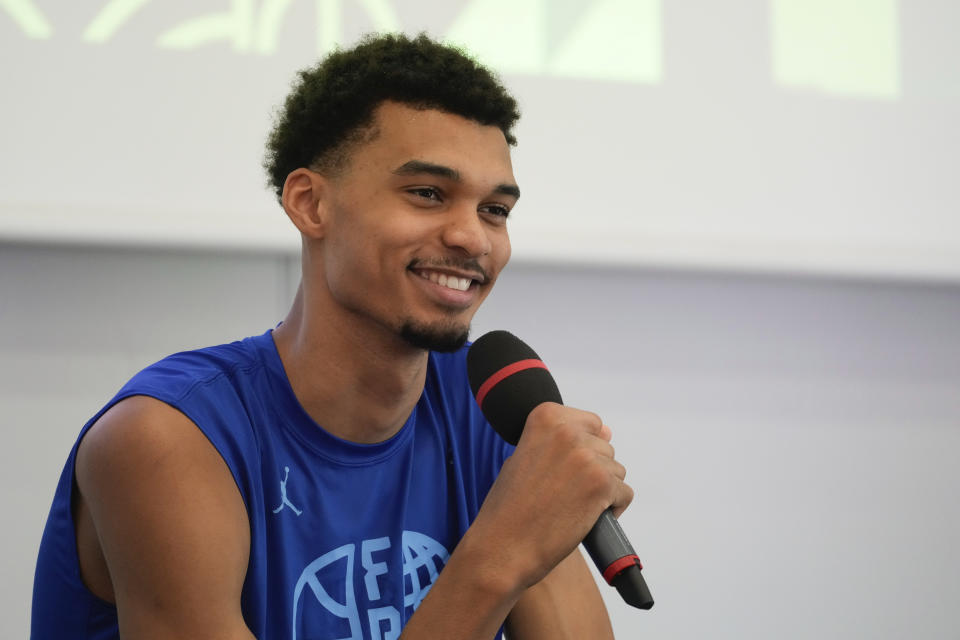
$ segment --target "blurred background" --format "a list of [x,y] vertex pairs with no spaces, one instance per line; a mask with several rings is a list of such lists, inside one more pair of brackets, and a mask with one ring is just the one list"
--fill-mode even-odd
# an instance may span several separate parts
[[475,322],[473,335],[504,327],[525,338],[552,367],[568,403],[599,412],[614,429],[614,442],[638,496],[621,520],[642,560],[657,603],[651,612],[632,611],[604,587],[617,638],[959,638],[960,585],[960,264],[960,37],[960,4],[947,0],[453,0],[439,5],[422,0],[74,0],[0,0],[0,425],[8,443],[0,449],[0,491],[10,519],[0,539],[0,637],[26,637],[36,551],[58,475],[80,428],[134,372],[169,353],[260,333],[283,318],[299,280],[298,236],[266,188],[260,164],[265,137],[296,70],[369,31],[423,32],[463,45],[500,73],[523,109],[513,161],[524,196],[510,220],[515,258]]

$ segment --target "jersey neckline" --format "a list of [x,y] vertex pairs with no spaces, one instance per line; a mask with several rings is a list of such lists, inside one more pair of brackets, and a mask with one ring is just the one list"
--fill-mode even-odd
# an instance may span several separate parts
[[273,408],[283,425],[306,446],[319,455],[335,463],[352,466],[364,466],[378,463],[397,453],[412,437],[418,408],[422,400],[422,396],[402,427],[394,436],[382,442],[370,444],[358,443],[335,436],[314,420],[301,405],[293,390],[274,341],[271,329],[261,335],[248,338],[254,345],[266,369],[273,392]]

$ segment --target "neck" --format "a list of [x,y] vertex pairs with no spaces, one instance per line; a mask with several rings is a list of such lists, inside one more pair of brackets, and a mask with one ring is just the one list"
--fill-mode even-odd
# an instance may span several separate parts
[[409,346],[399,336],[389,335],[380,327],[370,327],[351,319],[325,313],[306,295],[302,284],[291,309],[284,322],[272,334],[289,381],[300,403],[315,422],[337,437],[359,443],[376,443],[390,438],[402,428],[423,392],[428,352]]

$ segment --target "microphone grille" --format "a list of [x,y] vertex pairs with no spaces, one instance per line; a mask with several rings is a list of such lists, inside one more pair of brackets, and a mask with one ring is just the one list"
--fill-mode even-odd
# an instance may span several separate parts
[[467,355],[467,369],[470,386],[486,418],[497,432],[509,443],[516,444],[520,437],[528,415],[533,408],[544,402],[562,403],[562,399],[553,378],[534,350],[514,335],[506,331],[493,331],[482,336],[472,345]]

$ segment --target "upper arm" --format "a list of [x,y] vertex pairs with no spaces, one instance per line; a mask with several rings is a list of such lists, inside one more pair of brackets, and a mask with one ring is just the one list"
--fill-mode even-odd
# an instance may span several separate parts
[[249,524],[242,497],[224,460],[192,421],[168,405],[143,395],[125,399],[105,413],[83,438],[77,454],[76,471],[78,498],[91,520],[116,600],[121,637],[144,639],[192,637],[217,638],[252,638],[241,617],[240,598],[248,562],[250,541]]
[[587,638],[596,639],[613,638],[613,633],[604,603],[591,573],[579,549],[575,549],[572,553],[552,570],[543,580],[526,590],[507,617],[505,631],[509,640],[558,640]]

